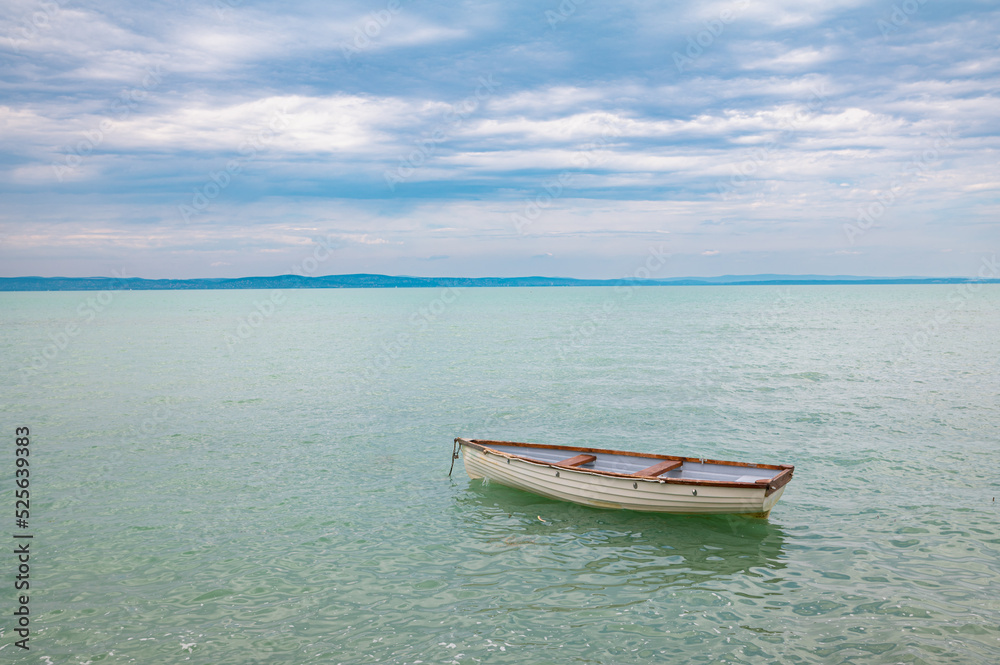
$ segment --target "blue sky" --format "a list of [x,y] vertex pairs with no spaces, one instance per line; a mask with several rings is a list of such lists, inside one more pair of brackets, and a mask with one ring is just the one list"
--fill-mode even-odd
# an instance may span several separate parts
[[575,0],[429,3],[418,0],[290,4],[231,0],[185,3],[65,2],[5,2],[0,25],[2,152],[0,190],[0,275],[186,277],[373,272],[432,276],[545,275],[609,278],[632,274],[653,252],[670,256],[654,277],[759,273],[972,276],[997,249],[1000,182],[1000,5],[994,1],[716,0],[665,2]]

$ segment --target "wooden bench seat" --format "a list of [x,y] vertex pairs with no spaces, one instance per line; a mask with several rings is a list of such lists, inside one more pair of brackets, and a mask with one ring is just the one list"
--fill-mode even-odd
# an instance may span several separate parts
[[588,454],[581,454],[555,463],[556,466],[566,467],[570,467],[570,468],[579,466],[593,462],[597,459],[596,456]]
[[633,475],[641,477],[657,477],[665,473],[681,466],[684,462],[677,460],[663,460],[663,461],[635,473]]

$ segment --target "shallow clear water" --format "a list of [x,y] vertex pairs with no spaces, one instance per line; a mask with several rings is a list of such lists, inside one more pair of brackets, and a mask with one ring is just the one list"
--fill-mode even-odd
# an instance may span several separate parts
[[[1000,465],[996,459],[1000,433],[1000,286],[982,286],[967,293],[954,286],[745,287],[330,290],[271,292],[0,293],[0,360],[5,375],[0,424],[12,448],[15,426],[31,427],[31,651],[13,647],[14,556],[0,566],[5,588],[2,655],[17,662],[107,663],[624,663],[628,662],[989,663],[1000,661]],[[768,519],[658,516],[583,508],[468,479],[460,465],[447,477],[453,438],[460,435],[796,465],[795,478]],[[13,453],[3,489],[13,534]]]

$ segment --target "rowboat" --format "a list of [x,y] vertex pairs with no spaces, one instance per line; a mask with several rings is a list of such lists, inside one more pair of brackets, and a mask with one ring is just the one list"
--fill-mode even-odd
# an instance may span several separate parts
[[755,464],[602,449],[460,438],[454,438],[453,461],[461,455],[467,474],[473,479],[487,479],[492,482],[551,498],[599,508],[684,514],[738,514],[766,518],[782,494],[794,471],[794,465]]

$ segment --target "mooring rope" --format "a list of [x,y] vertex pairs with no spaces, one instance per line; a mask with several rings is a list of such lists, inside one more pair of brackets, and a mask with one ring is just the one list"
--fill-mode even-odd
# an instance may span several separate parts
[[453,443],[453,450],[452,457],[451,466],[449,470],[448,476],[451,476],[454,465],[454,461],[459,458],[458,445],[458,438],[456,438]]

